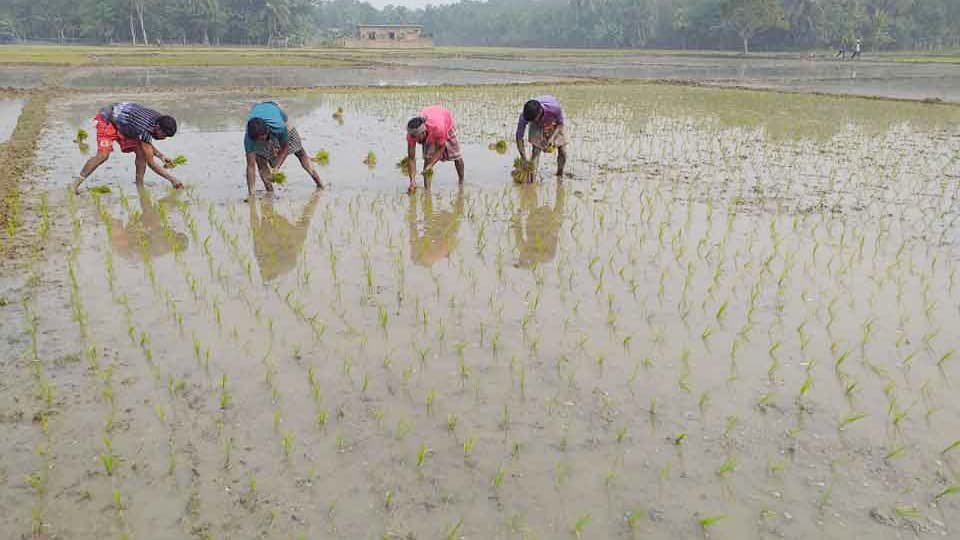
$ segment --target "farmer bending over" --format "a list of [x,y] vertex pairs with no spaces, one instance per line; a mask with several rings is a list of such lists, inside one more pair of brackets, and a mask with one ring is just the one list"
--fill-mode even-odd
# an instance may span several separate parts
[[[562,179],[566,158],[566,143],[564,133],[564,116],[559,101],[554,96],[546,95],[527,101],[520,116],[516,132],[516,141],[522,163],[526,167],[533,173],[528,176],[531,183],[535,178],[541,152],[552,153],[555,148],[558,154],[557,163],[557,177]],[[532,155],[530,161],[527,160],[524,136],[529,123],[529,134],[528,138],[532,148]]]
[[450,111],[439,105],[433,105],[425,108],[407,123],[407,144],[408,148],[407,169],[409,180],[408,192],[414,192],[416,188],[416,147],[418,143],[422,145],[424,163],[423,167],[424,187],[429,190],[431,186],[432,169],[440,161],[454,161],[460,185],[464,183],[464,163],[454,120]]
[[174,188],[180,189],[183,185],[156,161],[154,156],[169,165],[171,161],[152,145],[154,140],[162,140],[175,135],[177,131],[177,121],[173,118],[133,102],[118,102],[102,109],[95,116],[97,139],[97,154],[87,161],[80,173],[74,180],[74,190],[79,193],[79,188],[86,178],[108,159],[113,149],[113,142],[118,143],[123,153],[134,153],[136,172],[135,181],[137,186],[142,186],[147,165],[157,174],[169,181]]
[[317,187],[321,189],[325,187],[318,174],[313,168],[307,153],[303,148],[299,134],[295,127],[288,125],[287,116],[276,102],[269,101],[256,104],[249,113],[244,140],[244,145],[246,156],[246,177],[249,196],[253,197],[257,168],[266,190],[272,193],[274,176],[282,165],[289,154],[293,153],[299,160],[304,170],[310,175]]

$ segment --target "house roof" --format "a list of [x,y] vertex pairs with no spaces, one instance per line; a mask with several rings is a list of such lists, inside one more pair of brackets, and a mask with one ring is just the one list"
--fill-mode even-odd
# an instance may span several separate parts
[[358,28],[397,28],[420,29],[424,27],[421,25],[405,24],[357,24]]

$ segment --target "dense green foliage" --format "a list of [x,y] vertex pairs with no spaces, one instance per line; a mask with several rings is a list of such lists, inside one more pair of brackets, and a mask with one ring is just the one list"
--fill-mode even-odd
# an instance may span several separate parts
[[800,49],[835,46],[861,38],[867,50],[954,48],[960,46],[960,0],[490,0],[485,2],[464,0],[451,5],[414,10],[391,6],[379,10],[360,0],[5,0],[0,7],[0,32],[11,32],[24,39],[81,40],[94,42],[187,43],[286,44],[295,45],[322,41],[351,32],[357,23],[422,23],[438,44],[559,47],[668,48],[723,48]]

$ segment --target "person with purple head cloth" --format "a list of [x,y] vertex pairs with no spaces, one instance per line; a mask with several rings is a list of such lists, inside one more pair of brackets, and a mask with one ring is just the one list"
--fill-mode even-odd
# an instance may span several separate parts
[[[516,134],[516,141],[522,164],[535,173],[528,176],[530,183],[535,179],[541,152],[551,153],[555,150],[557,154],[557,173],[558,179],[562,179],[566,160],[566,144],[564,132],[564,116],[560,103],[553,95],[543,95],[527,101],[519,118]],[[527,160],[524,137],[529,126],[529,133],[527,137],[531,145],[531,159]]]

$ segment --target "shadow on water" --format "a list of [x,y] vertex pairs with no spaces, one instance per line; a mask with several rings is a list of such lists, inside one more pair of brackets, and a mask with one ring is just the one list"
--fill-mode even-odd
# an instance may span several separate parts
[[[457,238],[464,209],[464,194],[462,188],[457,190],[455,198],[448,208],[434,209],[435,200],[440,198],[428,190],[423,190],[409,197],[409,204],[407,212],[407,221],[409,233],[411,260],[420,266],[429,267],[442,260],[449,258],[457,243]],[[422,209],[422,219],[419,220],[418,203]]]
[[539,203],[542,186],[536,185],[522,185],[516,187],[519,199],[519,204],[512,215],[511,226],[518,253],[515,265],[520,268],[531,268],[541,264],[552,262],[556,257],[560,233],[564,220],[564,210],[567,188],[558,185],[553,205]]
[[259,265],[261,276],[265,282],[270,281],[287,273],[296,266],[298,258],[303,248],[312,220],[321,197],[321,192],[315,192],[303,206],[297,220],[293,223],[276,210],[273,198],[269,197],[258,200],[252,197],[248,202],[249,216],[254,253]]
[[142,187],[137,189],[140,210],[129,213],[125,224],[121,219],[113,218],[110,229],[110,244],[116,253],[133,262],[141,261],[145,257],[158,258],[173,252],[185,251],[189,244],[189,238],[185,233],[176,231],[165,232],[161,212],[176,206],[179,193],[174,191],[154,203],[149,189]]

